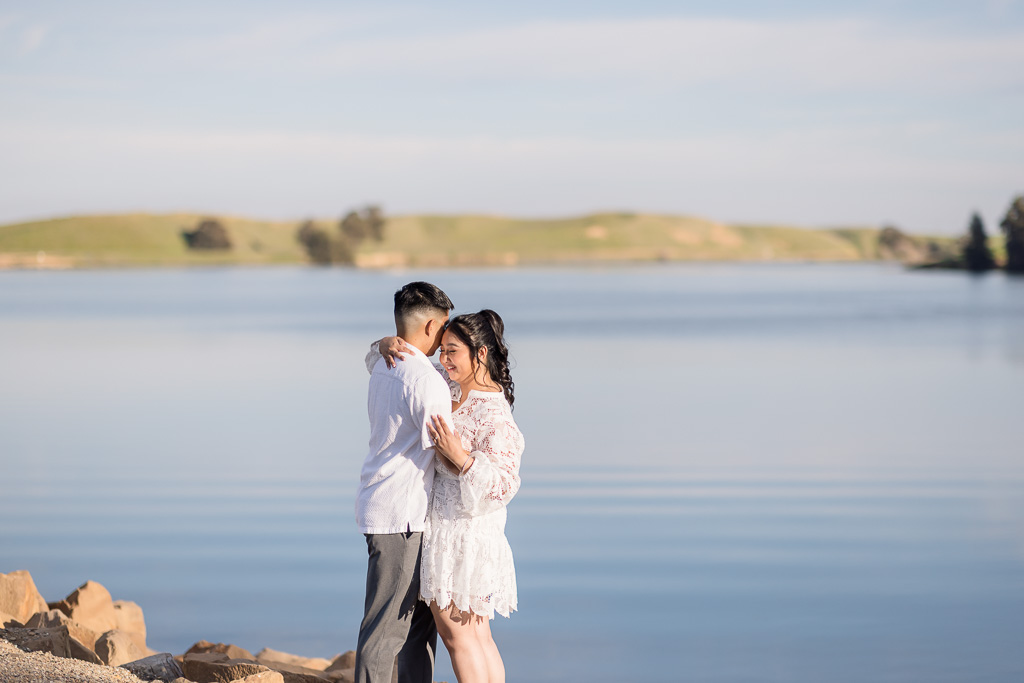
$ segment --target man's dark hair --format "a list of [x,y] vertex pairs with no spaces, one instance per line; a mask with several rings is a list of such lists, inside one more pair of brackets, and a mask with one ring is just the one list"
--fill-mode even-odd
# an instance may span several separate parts
[[396,322],[400,323],[414,314],[422,313],[435,314],[439,312],[447,315],[454,307],[452,301],[441,289],[434,285],[426,282],[413,282],[406,285],[396,292],[394,296],[394,313]]

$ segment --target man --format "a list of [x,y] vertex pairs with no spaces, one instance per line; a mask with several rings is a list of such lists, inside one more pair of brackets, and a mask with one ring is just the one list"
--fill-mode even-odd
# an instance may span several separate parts
[[430,283],[412,282],[396,292],[394,309],[397,334],[408,345],[405,361],[392,368],[381,358],[372,369],[368,393],[368,411],[370,423],[369,452],[363,464],[356,504],[356,518],[359,529],[365,535],[369,554],[364,615],[360,628],[356,656],[355,683],[390,683],[396,660],[399,683],[431,683],[437,634],[429,607],[418,600],[421,541],[433,479],[433,444],[428,431],[432,414],[451,419],[451,396],[449,387],[428,358],[436,352],[453,304],[444,292]]

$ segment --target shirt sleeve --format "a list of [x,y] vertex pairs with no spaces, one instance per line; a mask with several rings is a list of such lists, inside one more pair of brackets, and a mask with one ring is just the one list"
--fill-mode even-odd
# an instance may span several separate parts
[[452,429],[451,406],[451,400],[445,384],[439,377],[428,376],[420,379],[415,386],[411,396],[411,413],[420,432],[421,444],[422,449],[434,449],[434,444],[429,431],[433,415],[440,415]]
[[[448,385],[450,394],[450,400],[458,402],[461,398],[461,388],[458,383],[450,379],[447,372],[441,364],[435,361],[431,361],[434,367]],[[383,357],[379,350],[380,340],[372,342],[369,350],[365,358],[365,363],[368,373],[372,374],[374,366]]]
[[477,515],[495,511],[508,504],[520,488],[519,472],[524,443],[522,435],[510,416],[494,410],[489,414],[478,432],[471,455],[475,459],[469,468],[460,478],[462,500],[467,510],[472,514]]

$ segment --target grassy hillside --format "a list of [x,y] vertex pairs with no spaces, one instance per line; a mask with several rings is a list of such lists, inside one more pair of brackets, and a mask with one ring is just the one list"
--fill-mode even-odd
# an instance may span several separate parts
[[576,218],[528,220],[488,216],[400,216],[389,220],[383,242],[363,245],[357,260],[362,265],[411,265],[518,264],[584,261],[719,260],[856,260],[873,258],[877,232],[872,229],[836,230],[811,230],[786,227],[752,226],[731,226],[699,218],[640,214],[599,214]]
[[146,213],[102,216],[80,216],[0,226],[0,263],[23,261],[62,264],[77,266],[153,266],[221,264],[295,263],[304,261],[303,251],[294,239],[295,224],[230,217],[218,217],[230,234],[233,242],[233,250],[222,252],[188,251],[181,236],[182,230],[193,230],[202,216],[188,214],[150,215]]
[[[812,230],[783,226],[729,225],[694,217],[619,213],[610,213],[563,219],[521,219],[473,215],[451,216],[417,215],[389,217],[383,242],[363,244],[357,255],[357,264],[366,267],[396,266],[501,265],[587,261],[714,260],[809,260],[850,261],[876,258],[877,230],[867,228]],[[0,267],[76,267],[302,263],[307,260],[295,238],[298,222],[277,222],[219,216],[235,246],[229,251],[189,251],[180,232],[193,229],[203,217],[196,214],[128,214],[103,216],[78,216],[0,226]],[[337,220],[323,220],[320,225],[333,233]]]

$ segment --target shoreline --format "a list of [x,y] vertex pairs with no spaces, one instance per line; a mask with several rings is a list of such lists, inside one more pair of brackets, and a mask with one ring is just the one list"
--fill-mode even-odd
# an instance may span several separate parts
[[6,683],[130,683],[159,681],[167,683],[353,683],[355,674],[355,652],[351,650],[328,658],[299,656],[265,647],[255,654],[235,645],[198,640],[182,654],[154,651],[146,645],[146,626],[142,608],[133,602],[113,599],[105,587],[93,581],[87,581],[59,602],[47,602],[39,592],[29,572],[20,570],[0,575],[0,679]]

